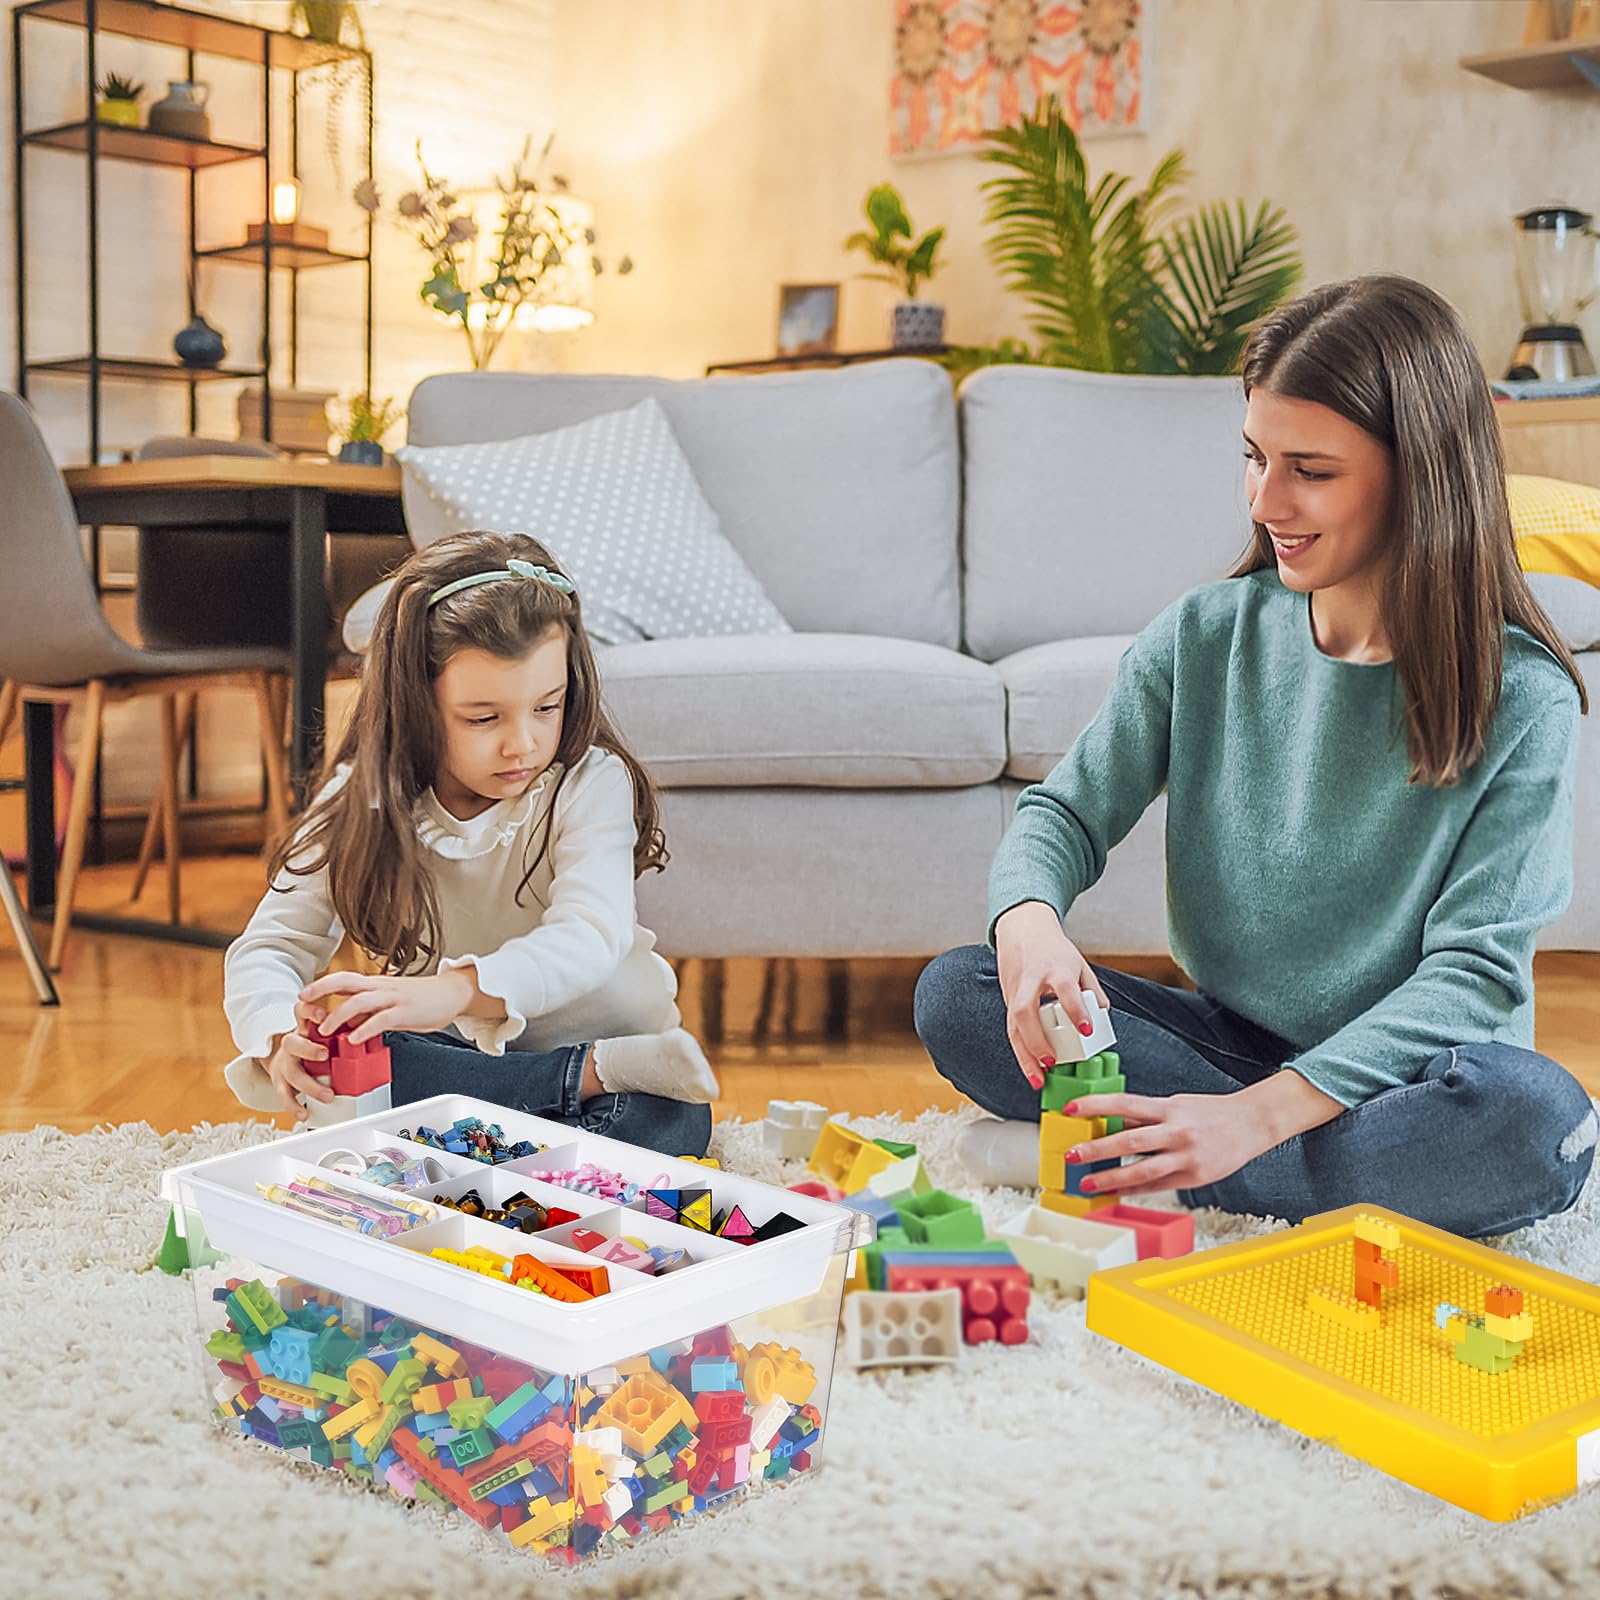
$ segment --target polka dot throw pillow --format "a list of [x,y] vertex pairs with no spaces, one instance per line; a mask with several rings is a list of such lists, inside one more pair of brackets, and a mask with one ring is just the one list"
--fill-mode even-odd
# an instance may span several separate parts
[[722,531],[717,515],[702,494],[663,409],[653,397],[637,405],[552,432],[504,440],[435,447],[407,446],[396,452],[405,472],[437,506],[450,530],[478,529],[529,534],[547,545],[579,587],[587,629],[602,644],[658,638],[790,632],[788,624]]

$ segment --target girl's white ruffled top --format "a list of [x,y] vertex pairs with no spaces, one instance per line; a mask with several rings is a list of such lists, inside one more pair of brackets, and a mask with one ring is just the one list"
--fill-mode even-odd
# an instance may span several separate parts
[[[505,1002],[507,1017],[498,1022],[462,1017],[455,1029],[486,1053],[499,1055],[508,1047],[535,1052],[611,1036],[663,1032],[679,1025],[675,974],[655,949],[655,936],[637,923],[633,855],[636,837],[631,777],[620,757],[592,746],[571,771],[550,814],[559,767],[551,767],[525,792],[464,821],[450,815],[429,789],[415,809],[418,838],[433,853],[443,958],[416,969],[418,975],[474,964],[480,990]],[[225,956],[225,1011],[241,1058],[264,1058],[275,1035],[293,1030],[298,992],[324,970],[344,936],[322,872],[307,877],[281,874]],[[517,888],[548,824],[550,841],[518,902]]]

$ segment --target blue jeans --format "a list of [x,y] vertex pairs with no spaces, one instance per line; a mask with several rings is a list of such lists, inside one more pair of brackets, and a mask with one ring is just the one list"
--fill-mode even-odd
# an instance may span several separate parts
[[[1179,1192],[1184,1205],[1293,1220],[1355,1203],[1376,1204],[1469,1238],[1508,1232],[1574,1205],[1595,1155],[1588,1093],[1562,1066],[1534,1052],[1500,1043],[1475,1043],[1443,1051],[1429,1062],[1416,1081],[1382,1092],[1322,1125],[1283,1141],[1215,1184]],[[1298,1052],[1292,1044],[1204,995],[1094,966],[1107,997],[1128,1092],[1149,1095],[1228,1093],[1267,1077]],[[951,950],[930,963],[919,979],[915,1000],[916,1029],[940,1073],[973,1100],[998,1117],[1037,1121],[1040,1097],[1026,1082],[1010,1046],[994,951],[985,945]]]
[[397,1031],[383,1035],[391,1056],[391,1098],[396,1106],[447,1093],[469,1096],[674,1156],[706,1154],[711,1128],[711,1111],[708,1105],[684,1103],[644,1093],[601,1094],[580,1101],[579,1092],[588,1044],[577,1044],[546,1052],[508,1051],[499,1056],[488,1055],[455,1034],[446,1032],[422,1034]]

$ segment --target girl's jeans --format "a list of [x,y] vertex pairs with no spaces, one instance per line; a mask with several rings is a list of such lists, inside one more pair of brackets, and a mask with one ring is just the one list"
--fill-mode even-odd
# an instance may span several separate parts
[[[1219,1182],[1179,1193],[1183,1204],[1293,1220],[1355,1203],[1379,1205],[1467,1237],[1505,1233],[1574,1205],[1593,1162],[1596,1123],[1588,1094],[1564,1067],[1532,1051],[1497,1042],[1446,1049],[1429,1062],[1417,1080],[1380,1093],[1317,1127],[1283,1141]],[[1293,1045],[1205,995],[1094,967],[1108,1000],[1127,1092],[1148,1095],[1229,1093],[1269,1076],[1298,1052]],[[1027,1084],[1010,1046],[995,954],[987,945],[951,949],[931,963],[918,980],[915,1009],[917,1031],[940,1073],[979,1105],[1003,1119],[1038,1120],[1040,1095]]]
[[707,1104],[688,1104],[644,1093],[602,1094],[580,1101],[579,1090],[588,1044],[577,1044],[546,1052],[508,1051],[499,1056],[488,1055],[455,1034],[446,1032],[422,1034],[397,1031],[383,1035],[391,1056],[391,1097],[396,1106],[447,1093],[468,1096],[655,1150],[668,1156],[704,1155],[710,1137],[711,1113]]

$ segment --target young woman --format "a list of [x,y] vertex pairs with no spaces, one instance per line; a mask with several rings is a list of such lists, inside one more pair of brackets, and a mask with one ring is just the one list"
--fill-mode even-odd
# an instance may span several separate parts
[[[351,726],[334,760],[335,774],[273,859],[266,896],[225,959],[225,1007],[240,1054],[226,1076],[246,1105],[299,1112],[305,1100],[332,1097],[305,1069],[328,1055],[308,1024],[353,1025],[354,1042],[383,1035],[391,1053],[394,1104],[449,1091],[468,1094],[679,1155],[705,1153],[716,1082],[695,1040],[678,1027],[674,975],[635,918],[635,876],[667,860],[653,785],[606,718],[576,590],[547,550],[529,537],[467,532],[426,547],[400,568],[378,620]],[[381,974],[320,973],[346,933],[381,966]]]
[[[1592,1163],[1596,1124],[1587,1093],[1562,1067],[1532,1050],[1534,938],[1571,898],[1572,778],[1584,688],[1572,657],[1530,595],[1515,556],[1493,403],[1470,341],[1451,307],[1418,282],[1379,275],[1317,289],[1265,320],[1246,351],[1244,453],[1254,539],[1232,576],[1177,600],[1132,642],[1099,713],[1044,782],[1026,789],[991,872],[989,945],[948,951],[921,976],[917,1028],[940,1072],[1002,1121],[971,1129],[969,1156],[1005,1181],[1032,1184],[1042,1072],[1051,1063],[1038,1007],[1053,994],[1086,1032],[1081,989],[1109,1004],[1129,1093],[1080,1099],[1078,1115],[1123,1117],[1124,1131],[1080,1145],[1068,1161],[1138,1158],[1088,1178],[1086,1188],[1121,1198],[1178,1187],[1186,1204],[1294,1219],[1354,1202],[1377,1203],[1468,1236],[1507,1231],[1573,1204]],[[1074,899],[1098,879],[1110,851],[1164,788],[1171,949],[1196,989],[1172,988],[1089,964],[1062,929]]]

